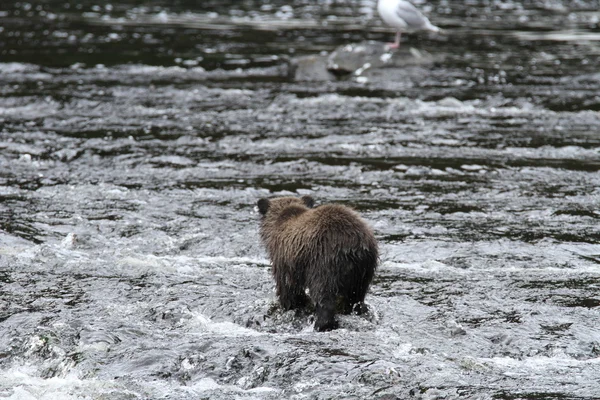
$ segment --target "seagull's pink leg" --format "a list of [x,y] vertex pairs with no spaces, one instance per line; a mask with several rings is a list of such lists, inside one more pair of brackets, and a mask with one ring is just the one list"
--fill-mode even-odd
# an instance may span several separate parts
[[394,43],[389,43],[387,46],[388,49],[398,49],[400,46],[401,33],[399,30],[396,35],[396,39]]

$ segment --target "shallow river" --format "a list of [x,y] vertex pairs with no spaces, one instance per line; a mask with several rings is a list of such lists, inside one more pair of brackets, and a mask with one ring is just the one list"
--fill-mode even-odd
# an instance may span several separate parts
[[[600,2],[588,0],[421,2],[419,6],[444,33],[405,35],[397,57],[407,56],[412,47],[433,56],[432,64],[382,67],[363,77],[350,76],[328,81],[298,81],[289,75],[289,59],[328,52],[345,43],[393,40],[393,32],[383,26],[374,10],[374,1],[272,0],[147,1],[144,7],[132,0],[111,4],[91,1],[53,0],[42,2],[4,2],[0,7],[0,399],[455,399],[600,399]],[[259,197],[309,193],[321,203],[340,202],[357,208],[374,228],[381,247],[381,264],[367,299],[369,315],[341,317],[341,330],[315,333],[310,312],[284,313],[277,307],[269,262],[258,240],[256,202]]]

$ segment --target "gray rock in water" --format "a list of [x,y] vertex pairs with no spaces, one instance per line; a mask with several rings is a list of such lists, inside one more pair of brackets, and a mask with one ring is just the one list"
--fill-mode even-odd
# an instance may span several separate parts
[[328,57],[328,70],[337,76],[351,74],[358,76],[370,69],[385,67],[422,66],[433,64],[434,59],[429,53],[410,47],[404,47],[398,50],[388,50],[387,46],[381,42],[368,41],[359,43],[340,46]]
[[444,58],[438,57],[436,58],[429,53],[428,52],[411,47],[403,49],[397,50],[394,53],[389,65],[396,67],[413,66],[427,66],[432,65],[436,61],[440,61]]
[[328,81],[335,80],[335,76],[327,70],[327,61],[326,56],[318,55],[309,55],[311,56],[306,56],[295,58],[290,61],[288,73],[289,77],[297,81]]
[[344,45],[339,47],[331,53],[327,60],[327,69],[337,76],[352,74],[360,75],[365,70],[372,68],[378,68],[388,63],[392,58],[392,53],[385,48],[385,45],[379,42],[367,41],[366,42]]
[[382,42],[366,41],[341,46],[328,55],[314,55],[295,58],[290,61],[288,73],[290,78],[299,81],[329,81],[350,75],[361,76],[367,71],[371,71],[384,67],[400,68],[408,66],[424,66],[431,65],[435,60],[430,54],[410,47],[405,47],[398,50],[390,51]]

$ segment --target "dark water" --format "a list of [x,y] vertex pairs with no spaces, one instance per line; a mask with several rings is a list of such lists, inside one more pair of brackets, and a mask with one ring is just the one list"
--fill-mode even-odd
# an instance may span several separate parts
[[[347,78],[330,82],[297,82],[286,75],[287,59],[330,51],[339,45],[365,40],[390,41],[394,33],[381,26],[372,1],[168,1],[107,3],[64,1],[5,2],[0,5],[0,397],[12,399],[328,399],[457,398],[496,399],[600,399],[600,42],[599,1],[460,2],[433,1],[419,5],[446,33],[406,35],[404,44],[436,55],[434,65],[379,69],[366,80]],[[277,307],[268,261],[258,241],[255,203],[258,197],[309,193],[322,202],[340,202],[357,208],[374,227],[382,249],[381,265],[368,298],[370,315],[341,317],[342,329],[329,333],[314,333],[310,313],[283,313]]]

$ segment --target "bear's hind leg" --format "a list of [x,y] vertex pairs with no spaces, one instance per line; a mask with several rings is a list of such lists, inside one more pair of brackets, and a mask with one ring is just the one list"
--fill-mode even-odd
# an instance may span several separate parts
[[341,313],[348,315],[354,313],[360,316],[366,309],[364,302],[359,298],[354,296],[350,296],[342,299],[341,306]]
[[365,286],[363,282],[359,282],[343,299],[342,306],[343,313],[346,314],[357,313],[355,314],[360,315],[367,310],[364,300],[368,288],[368,284]]
[[334,296],[332,296],[323,299],[316,303],[315,308],[316,313],[315,330],[320,332],[325,331],[329,331],[337,328],[338,324],[335,318],[336,304],[336,300]]
[[283,291],[279,295],[280,304],[284,310],[291,310],[300,308],[304,308],[308,303],[308,298],[304,292],[295,291],[288,288]]
[[308,298],[305,292],[305,287],[304,280],[300,274],[296,274],[296,276],[288,275],[280,273],[275,276],[276,279],[277,293],[281,305],[284,310],[291,310],[305,307],[308,302]]
[[367,308],[364,301],[366,294],[373,278],[376,263],[376,259],[369,254],[365,257],[360,258],[352,261],[353,267],[349,269],[350,273],[346,277],[346,284],[349,289],[343,300],[343,311],[347,314],[354,312],[359,315],[367,311]]

